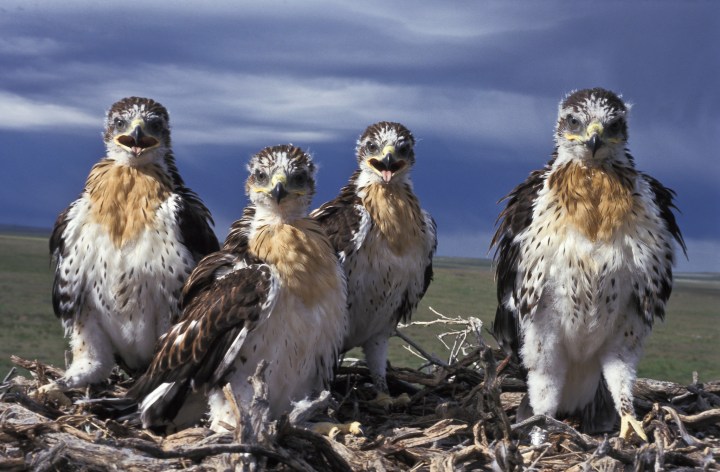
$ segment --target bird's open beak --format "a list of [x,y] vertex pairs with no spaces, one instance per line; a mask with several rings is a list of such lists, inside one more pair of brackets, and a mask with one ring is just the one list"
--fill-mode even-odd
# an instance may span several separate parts
[[372,157],[367,161],[370,167],[383,178],[384,183],[390,182],[395,175],[407,165],[405,160],[397,157],[394,146],[386,146],[382,151],[383,158],[379,160],[379,159]]
[[156,138],[145,133],[145,124],[142,120],[137,120],[130,126],[134,129],[128,134],[119,135],[115,139],[116,143],[126,148],[130,149],[135,156],[138,156],[147,150],[155,147],[159,145],[160,141]]

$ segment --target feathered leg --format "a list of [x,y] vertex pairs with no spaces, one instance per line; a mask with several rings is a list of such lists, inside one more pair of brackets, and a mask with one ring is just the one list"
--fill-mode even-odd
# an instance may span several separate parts
[[372,338],[363,345],[363,350],[373,383],[378,392],[388,394],[389,390],[387,385],[386,374],[386,367],[388,352],[388,337],[383,333]]
[[83,312],[73,325],[70,337],[70,343],[72,351],[72,362],[62,378],[57,383],[64,387],[71,388],[83,387],[103,381],[109,376],[115,364],[111,339],[102,328],[98,320],[100,314]]
[[521,349],[521,357],[525,366],[528,370],[528,393],[530,405],[534,414],[541,414],[555,417],[562,397],[562,387],[565,383],[565,379],[568,367],[565,353],[557,337],[557,330],[549,329],[543,325],[543,320],[536,320],[525,325],[524,343]]
[[[646,442],[647,438],[642,426],[642,422],[636,419],[634,411],[632,389],[635,379],[636,374],[635,365],[637,358],[629,353],[623,353],[619,354],[610,354],[602,359],[603,373],[614,402],[616,410],[620,413],[621,421],[620,437],[628,439],[633,431]],[[626,360],[629,356],[632,360]]]
[[410,401],[409,396],[405,393],[396,398],[392,398],[390,394],[386,379],[388,350],[389,334],[385,333],[381,333],[368,340],[363,346],[363,350],[373,383],[378,392],[375,402],[385,408],[389,408],[393,406],[402,406],[407,405]]
[[97,321],[97,313],[85,314],[72,325],[72,331],[70,335],[70,341],[73,357],[70,367],[66,371],[63,377],[40,388],[37,393],[42,396],[53,399],[62,404],[72,404],[63,392],[73,388],[80,388],[103,381],[109,376],[115,364],[111,341],[107,335],[102,329]]

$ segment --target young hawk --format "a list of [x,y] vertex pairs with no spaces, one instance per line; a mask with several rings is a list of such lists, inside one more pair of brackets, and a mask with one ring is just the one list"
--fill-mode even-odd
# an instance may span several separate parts
[[492,243],[497,246],[496,265],[498,304],[493,330],[501,346],[518,353],[527,372],[529,411],[519,411],[518,420],[532,413],[550,415],[580,413],[585,431],[598,431],[612,428],[619,412],[621,419],[621,436],[626,438],[634,431],[645,440],[641,423],[634,418],[632,390],[645,337],[650,333],[654,319],[663,317],[672,286],[673,240],[686,249],[672,210],[674,193],[650,176],[636,170],[633,159],[626,147],[628,138],[627,105],[613,92],[597,88],[573,92],[561,102],[555,135],[556,151],[544,169],[535,171],[506,197],[508,201]]
[[50,241],[50,250],[55,262],[55,274],[52,297],[55,314],[61,318],[72,349],[72,363],[58,383],[61,388],[80,387],[106,380],[116,361],[132,373],[146,368],[152,358],[155,342],[179,316],[179,296],[184,282],[200,258],[218,248],[218,242],[210,226],[212,221],[209,211],[195,194],[185,186],[177,170],[171,148],[168,111],[153,99],[130,97],[113,104],[107,115],[104,134],[107,155],[91,169],[82,195],[57,217]]
[[437,245],[435,221],[421,208],[410,179],[410,171],[415,163],[414,137],[402,123],[380,122],[368,127],[357,142],[356,155],[359,166],[337,198],[324,204],[311,214],[325,229],[343,264],[348,283],[349,330],[343,346],[344,352],[356,346],[362,346],[373,381],[383,400],[387,398],[386,368],[388,341],[399,321],[408,321],[425,293],[432,278],[432,259]]
[[231,405],[223,393],[223,387],[229,383],[240,407],[250,404],[254,393],[248,380],[262,359],[269,363],[266,374],[271,416],[276,417],[289,410],[291,403],[321,390],[332,374],[347,327],[346,284],[337,258],[322,228],[306,215],[315,189],[315,167],[309,155],[290,144],[265,148],[250,160],[246,190],[251,202],[240,220],[234,223],[221,250],[204,258],[192,273],[183,290],[184,311],[181,319],[161,341],[152,364],[127,395],[141,401],[141,417],[145,427],[171,424],[182,425],[199,417],[207,407],[208,401],[190,394],[208,392],[211,427],[217,431],[236,423]]

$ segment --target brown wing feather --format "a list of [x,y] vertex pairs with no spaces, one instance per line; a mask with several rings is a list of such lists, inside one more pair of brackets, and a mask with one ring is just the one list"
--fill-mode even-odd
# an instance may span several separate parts
[[66,320],[72,319],[75,311],[75,307],[79,304],[80,293],[76,290],[72,290],[72,282],[70,278],[73,274],[66,273],[61,270],[62,260],[68,256],[68,252],[63,236],[68,224],[68,215],[74,203],[60,213],[56,220],[49,242],[49,249],[53,261],[55,273],[52,292],[52,300],[54,312],[59,319]]
[[506,308],[505,301],[514,294],[520,253],[516,236],[532,224],[533,212],[533,205],[539,191],[542,187],[552,161],[548,165],[542,170],[533,171],[525,182],[519,185],[500,201],[508,200],[505,208],[500,214],[497,221],[498,227],[491,243],[491,247],[496,247],[495,258],[498,307],[497,306],[495,319],[491,329],[499,345],[508,353],[519,353],[520,339],[518,314]]
[[[674,252],[671,241],[667,239],[664,243],[664,258],[655,258],[652,269],[648,271],[648,285],[635,294],[640,308],[639,312],[643,315],[646,322],[650,324],[655,317],[664,319],[666,304],[672,292],[673,276],[672,267],[674,263]],[[640,176],[649,183],[653,195],[653,199],[659,210],[660,216],[665,224],[665,228],[687,256],[687,248],[673,212],[677,208],[674,203],[675,192],[664,186],[657,180],[646,174],[641,173]]]
[[357,189],[355,183],[361,171],[357,170],[353,173],[348,184],[342,188],[339,195],[334,199],[327,202],[310,214],[323,228],[337,254],[344,253],[346,257],[354,250],[353,237],[359,230],[361,216],[358,212],[357,205],[363,205],[356,193]]
[[140,399],[165,382],[176,382],[187,387],[177,392],[177,396],[188,395],[190,385],[196,388],[205,384],[213,376],[233,341],[243,328],[250,332],[269,311],[272,277],[269,267],[264,265],[255,265],[233,270],[232,265],[240,260],[222,252],[218,252],[207,257],[199,264],[188,283],[198,285],[191,300],[187,300],[182,319],[159,342],[157,352],[149,368],[128,393],[130,397]]

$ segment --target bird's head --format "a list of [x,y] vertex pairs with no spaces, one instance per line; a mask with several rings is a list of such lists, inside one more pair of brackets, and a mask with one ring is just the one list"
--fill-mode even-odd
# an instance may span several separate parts
[[149,98],[129,97],[121,100],[112,105],[106,117],[104,139],[108,153],[108,157],[124,164],[136,167],[160,161],[170,149],[170,137],[169,116],[167,110],[159,103]]
[[560,103],[555,138],[560,158],[564,160],[576,160],[585,165],[597,164],[610,160],[624,160],[626,146],[628,138],[627,115],[629,108],[616,93],[600,88],[594,88],[572,92]]
[[369,183],[394,184],[406,180],[410,170],[415,161],[414,148],[415,141],[413,135],[406,127],[399,123],[389,122],[378,122],[368,127],[357,142],[356,154],[362,177]]
[[313,196],[315,192],[315,178],[316,168],[309,154],[292,145],[278,145],[265,148],[251,158],[248,166],[249,174],[246,184],[246,190],[249,198],[259,211],[265,210],[271,214],[279,216],[284,220],[299,218],[306,216]]

